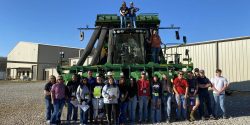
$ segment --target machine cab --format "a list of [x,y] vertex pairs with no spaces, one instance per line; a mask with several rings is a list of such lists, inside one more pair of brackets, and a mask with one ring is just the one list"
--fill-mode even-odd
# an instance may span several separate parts
[[147,41],[145,40],[146,30],[144,29],[122,29],[116,28],[118,29],[113,29],[113,31],[111,41],[113,41],[109,44],[112,44],[113,47],[109,48],[109,51],[107,52],[110,52],[108,60],[109,61],[114,64],[145,64],[146,52],[145,46],[146,46]]

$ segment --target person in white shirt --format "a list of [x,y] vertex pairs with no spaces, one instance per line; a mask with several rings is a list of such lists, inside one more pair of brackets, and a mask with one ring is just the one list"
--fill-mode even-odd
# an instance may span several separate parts
[[229,84],[227,79],[221,75],[222,71],[219,69],[217,69],[216,72],[216,76],[213,78],[211,80],[213,91],[214,98],[215,102],[215,112],[214,110],[215,115],[217,118],[221,116],[220,115],[218,111],[218,110],[220,107],[223,113],[222,115],[224,119],[225,119],[229,118],[226,116],[225,103],[224,105],[225,99],[225,91]]
[[[114,84],[114,79],[111,77],[109,77],[108,82],[109,83],[105,85],[102,90],[102,95],[104,99],[104,103],[106,111],[106,114],[108,122],[109,125],[113,124],[117,124],[118,118],[117,120],[118,116],[118,112],[119,110],[118,105],[118,101],[120,93],[118,85]],[[113,123],[111,123],[111,118],[113,114]]]

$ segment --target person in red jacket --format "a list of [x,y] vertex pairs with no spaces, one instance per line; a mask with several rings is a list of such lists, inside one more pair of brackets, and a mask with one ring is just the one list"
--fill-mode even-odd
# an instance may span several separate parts
[[177,120],[181,119],[181,115],[182,113],[182,117],[185,121],[186,119],[186,108],[187,110],[186,102],[188,95],[188,85],[187,80],[183,78],[184,73],[183,71],[179,71],[178,76],[178,77],[174,79],[173,84],[174,84],[173,89],[174,90],[177,104],[177,107],[178,105],[176,114],[177,116]]
[[148,104],[150,96],[150,85],[149,80],[146,79],[146,73],[147,72],[143,71],[141,73],[141,79],[139,79],[137,83],[138,87],[138,91],[139,105],[139,122],[141,123],[143,121],[147,122],[148,120]]

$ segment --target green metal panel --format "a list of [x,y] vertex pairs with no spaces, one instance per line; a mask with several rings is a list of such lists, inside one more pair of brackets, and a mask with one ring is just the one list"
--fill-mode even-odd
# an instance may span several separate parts
[[[95,26],[105,26],[103,25],[110,27],[114,27],[118,25],[120,25],[120,16],[119,16],[116,14],[98,14],[96,18]],[[154,13],[149,13],[147,14],[140,14],[136,17],[137,25],[144,24],[146,24],[155,25],[155,26],[160,24],[160,20],[158,16],[158,14]],[[130,20],[128,16],[127,18],[127,22],[130,22]]]

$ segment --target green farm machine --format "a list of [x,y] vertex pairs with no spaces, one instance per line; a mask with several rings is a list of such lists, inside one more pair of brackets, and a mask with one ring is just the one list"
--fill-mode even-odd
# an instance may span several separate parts
[[[136,21],[138,28],[130,28],[129,26],[126,28],[120,28],[120,18],[115,14],[98,14],[96,20],[94,28],[77,28],[80,30],[81,40],[83,40],[84,36],[83,30],[93,30],[93,33],[77,64],[78,65],[72,66],[64,66],[58,65],[57,70],[59,74],[63,75],[64,78],[67,82],[73,74],[79,74],[83,76],[87,76],[87,71],[92,70],[94,75],[98,73],[100,75],[105,77],[108,71],[111,71],[115,79],[119,79],[122,72],[126,78],[134,77],[132,78],[140,79],[140,71],[146,71],[149,79],[154,75],[158,75],[159,77],[163,74],[167,75],[171,78],[177,73],[175,72],[181,70],[184,68],[187,70],[193,70],[193,64],[191,63],[191,59],[187,58],[188,64],[181,64],[179,58],[181,54],[176,53],[172,54],[166,54],[167,48],[165,44],[161,50],[159,55],[160,63],[158,64],[151,62],[151,48],[148,42],[152,31],[152,29],[160,30],[165,29],[175,30],[176,38],[179,39],[179,27],[159,27],[160,23],[159,19],[158,14],[141,14],[137,16]],[[93,53],[92,59],[89,66],[83,66],[84,62],[91,53]],[[166,55],[175,57],[174,61],[166,60]],[[184,41],[184,46],[186,40],[184,36]],[[126,22],[130,23],[128,18]],[[96,43],[97,39],[98,41],[97,45]],[[96,47],[94,49],[95,43]]]

